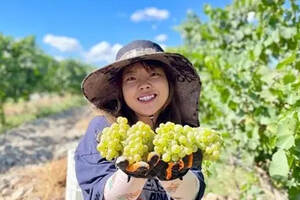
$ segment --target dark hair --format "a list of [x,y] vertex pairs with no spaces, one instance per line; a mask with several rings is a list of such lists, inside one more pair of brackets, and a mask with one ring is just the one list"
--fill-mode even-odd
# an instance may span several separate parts
[[[164,123],[168,121],[169,121],[173,122],[177,124],[181,124],[182,123],[179,109],[178,108],[176,101],[176,97],[174,95],[174,84],[176,84],[175,79],[172,75],[169,68],[166,64],[159,61],[149,60],[145,60],[147,61],[140,61],[146,69],[147,71],[150,67],[150,69],[154,67],[161,67],[164,71],[166,75],[168,81],[169,87],[169,96],[166,103],[168,104],[161,112],[158,117],[155,124],[154,125],[154,130],[160,123]],[[120,103],[120,109],[118,109],[117,117],[118,116],[122,116],[127,118],[130,125],[132,125],[138,121],[138,120],[133,110],[129,108],[125,102],[123,96],[122,91],[121,89],[119,103]],[[120,89],[122,86],[122,75],[125,68],[119,73],[118,82]]]

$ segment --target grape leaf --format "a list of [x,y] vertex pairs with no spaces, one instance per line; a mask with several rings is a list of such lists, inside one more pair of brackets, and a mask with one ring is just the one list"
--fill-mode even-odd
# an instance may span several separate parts
[[286,117],[279,122],[277,133],[278,134],[278,138],[276,146],[282,149],[288,149],[295,145],[294,131],[295,131],[297,121],[296,120],[293,113],[292,113]]
[[290,55],[282,60],[282,61],[278,63],[276,67],[277,69],[281,69],[290,64],[296,60],[296,53],[292,53],[292,55]]
[[297,28],[295,27],[284,27],[286,28],[281,28],[280,34],[283,38],[288,39],[289,39],[296,35],[297,33]]
[[279,176],[286,177],[288,176],[289,168],[287,160],[287,158],[284,151],[282,150],[278,150],[274,155],[273,153],[271,164],[270,162],[269,172],[272,177]]
[[276,146],[281,148],[284,149],[289,149],[293,146],[295,145],[295,139],[293,135],[281,135],[283,136],[279,136],[277,142]]

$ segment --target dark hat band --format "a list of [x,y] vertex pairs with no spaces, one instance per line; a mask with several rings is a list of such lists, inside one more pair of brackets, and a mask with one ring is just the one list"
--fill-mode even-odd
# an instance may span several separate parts
[[119,50],[116,56],[116,61],[130,58],[152,53],[164,52],[164,50],[157,44],[151,41],[145,40],[136,40],[123,47]]

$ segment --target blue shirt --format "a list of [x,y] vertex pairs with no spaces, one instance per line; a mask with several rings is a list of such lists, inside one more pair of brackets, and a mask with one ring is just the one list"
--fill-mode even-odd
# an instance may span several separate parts
[[[106,127],[111,126],[104,116],[98,116],[92,119],[85,134],[81,140],[75,152],[75,164],[76,176],[79,184],[82,190],[83,196],[85,200],[102,200],[104,191],[105,184],[109,177],[113,175],[117,170],[114,164],[114,162],[108,161],[100,155],[96,148],[97,144],[96,138],[98,133],[102,131]],[[147,179],[147,180],[140,195],[137,200],[168,200],[169,198],[165,190],[160,184],[158,180],[153,178],[154,179]],[[200,182],[200,186],[198,194],[196,200],[201,199],[204,193],[205,187],[204,178],[202,173],[200,169],[194,168],[189,169],[196,175]]]

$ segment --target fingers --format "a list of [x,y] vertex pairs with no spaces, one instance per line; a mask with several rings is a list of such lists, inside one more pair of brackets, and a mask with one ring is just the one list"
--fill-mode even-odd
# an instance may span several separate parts
[[184,168],[191,168],[193,166],[194,156],[195,155],[191,154],[186,156],[182,159],[182,160],[184,164]]
[[148,155],[147,159],[148,165],[149,163],[150,169],[151,169],[157,165],[159,161],[159,157],[160,158],[158,154],[154,152],[150,152]]
[[179,160],[178,162],[172,162],[168,163],[168,166],[166,170],[166,180],[169,180],[177,177],[181,177],[181,176],[187,169],[187,168],[184,164],[183,160]]
[[150,168],[148,163],[141,161],[139,162],[137,162],[132,164],[128,166],[127,165],[126,171],[133,173],[139,174],[140,175],[144,175],[142,174],[146,175],[149,170],[149,168]]
[[179,165],[178,170],[181,170],[185,168],[185,165],[182,159],[178,161],[178,167]]
[[117,158],[116,163],[117,167],[124,171],[128,166],[129,164],[129,162],[127,158],[123,156],[121,156]]
[[201,168],[202,164],[202,159],[203,159],[201,150],[198,151],[194,153],[193,154],[193,167],[200,168]]
[[173,175],[173,170],[174,172],[173,168],[175,164],[172,162],[167,164],[169,165],[168,166],[166,170],[166,180],[170,180],[171,179]]
[[142,161],[129,165],[129,162],[127,158],[123,156],[121,156],[117,158],[116,163],[117,167],[126,173],[126,174],[131,175],[137,177],[142,177],[146,175],[148,173],[149,169],[149,164],[146,164],[148,163]]

